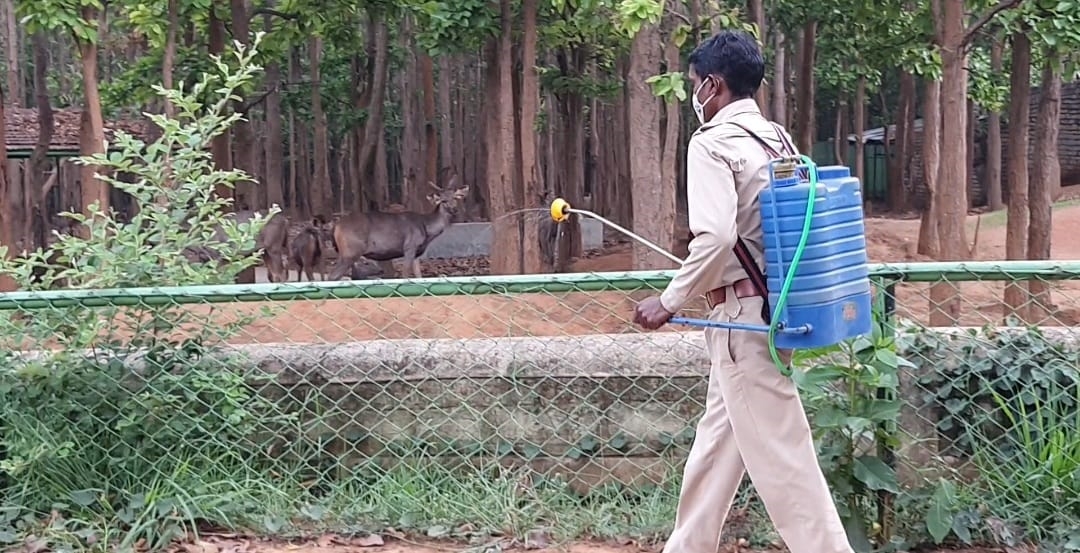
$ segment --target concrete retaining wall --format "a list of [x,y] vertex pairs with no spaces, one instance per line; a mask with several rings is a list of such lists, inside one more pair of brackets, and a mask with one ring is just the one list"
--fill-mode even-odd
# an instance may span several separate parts
[[[455,223],[449,227],[429,245],[421,259],[442,258],[453,258],[490,255],[492,236],[490,222],[474,222],[470,223]],[[603,236],[603,224],[594,219],[581,217],[581,224],[583,247],[585,251],[597,250],[602,246]]]
[[[405,449],[416,453],[418,446],[453,462],[528,464],[541,471],[561,473],[580,491],[614,481],[629,484],[667,481],[684,458],[704,403],[709,365],[701,332],[663,332],[648,334],[619,334],[564,337],[382,340],[335,344],[281,344],[237,345],[231,350],[257,373],[276,377],[260,390],[285,410],[299,413],[303,422],[293,434],[275,436],[283,449],[297,443],[319,450],[325,462],[352,465],[378,460],[391,461]],[[901,377],[901,393],[906,402],[900,418],[907,436],[898,451],[902,467],[930,467],[937,464],[935,406],[919,405],[918,374],[906,373]],[[1075,346],[1079,334],[1066,329],[1043,329],[1047,338]],[[963,345],[971,343],[970,329],[938,329],[957,336],[957,351],[946,355],[966,356]],[[910,470],[900,475],[908,484],[927,476]],[[127,357],[134,371],[139,370],[137,357]]]

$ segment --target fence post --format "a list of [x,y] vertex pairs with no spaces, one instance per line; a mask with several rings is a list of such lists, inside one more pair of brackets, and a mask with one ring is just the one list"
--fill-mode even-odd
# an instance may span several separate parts
[[[894,318],[896,306],[895,287],[897,282],[888,277],[873,277],[874,286],[881,292],[875,295],[874,311],[879,312],[884,337],[895,337],[895,331]],[[891,540],[894,515],[893,504],[896,495],[885,490],[879,490],[877,496],[877,512],[881,535],[886,541]],[[896,472],[896,453],[892,446],[879,440],[877,445],[879,458]],[[880,386],[876,391],[877,399],[892,400],[896,399],[896,393]],[[883,422],[880,429],[884,434],[892,436],[897,434],[897,425],[892,422]]]

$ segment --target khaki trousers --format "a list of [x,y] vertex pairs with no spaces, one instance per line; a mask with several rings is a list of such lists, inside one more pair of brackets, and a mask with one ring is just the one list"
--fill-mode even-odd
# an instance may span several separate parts
[[[697,426],[696,436],[686,462],[674,529],[664,548],[664,553],[716,553],[720,545],[721,531],[744,474],[748,474],[775,527],[791,553],[853,553],[819,464],[808,421],[793,381],[779,373],[769,353],[766,333],[709,328],[704,331],[711,364],[705,411]],[[729,292],[727,302],[713,308],[711,320],[761,324],[762,297],[736,298]],[[788,362],[791,352],[781,351],[781,359]]]

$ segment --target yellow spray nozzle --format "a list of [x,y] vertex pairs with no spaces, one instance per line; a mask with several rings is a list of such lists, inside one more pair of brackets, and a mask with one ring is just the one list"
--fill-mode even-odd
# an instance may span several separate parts
[[550,215],[555,222],[562,222],[566,220],[571,212],[571,208],[568,202],[561,198],[556,198],[552,203],[550,209]]

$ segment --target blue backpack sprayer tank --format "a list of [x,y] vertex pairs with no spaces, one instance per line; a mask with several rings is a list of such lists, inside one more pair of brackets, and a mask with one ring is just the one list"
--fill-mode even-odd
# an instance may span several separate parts
[[[753,325],[680,317],[669,319],[672,324],[751,331],[767,333],[773,360],[783,369],[777,349],[807,349],[831,346],[872,332],[871,291],[864,232],[863,203],[860,183],[845,166],[817,166],[808,156],[776,157],[769,164],[769,185],[759,196],[766,268],[763,274],[753,261],[740,237],[735,253],[753,282],[765,288],[771,311],[765,325]],[[572,213],[590,216],[681,264],[682,260],[632,232],[590,211],[574,209],[563,199],[555,199],[549,211],[556,222],[562,222]]]

